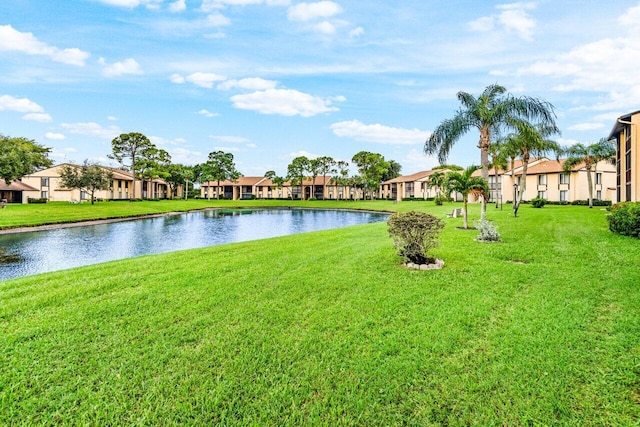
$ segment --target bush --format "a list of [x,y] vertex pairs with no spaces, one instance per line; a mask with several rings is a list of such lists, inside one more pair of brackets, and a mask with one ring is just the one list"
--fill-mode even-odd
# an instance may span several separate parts
[[440,219],[432,215],[425,213],[413,211],[402,213],[395,213],[391,215],[388,221],[388,231],[393,240],[399,255],[416,264],[428,264],[436,262],[434,258],[428,257],[427,253],[430,249],[438,246],[437,236],[444,226],[444,222]]
[[[611,201],[607,200],[601,200],[593,199],[592,202],[593,206],[611,206]],[[571,205],[588,206],[588,200],[576,200],[571,202]]]
[[536,197],[532,199],[531,202],[532,207],[537,208],[542,208],[547,202],[547,200],[543,198],[539,197]]
[[45,198],[33,198],[29,197],[28,199],[28,203],[31,204],[46,204],[48,200]]
[[613,205],[607,217],[609,223],[609,227],[611,231],[619,234],[633,237],[640,238],[640,203],[636,202],[624,202]]
[[477,229],[481,232],[476,239],[477,241],[484,242],[502,242],[501,237],[497,229],[497,226],[492,222],[485,219],[481,219],[474,223],[476,229]]

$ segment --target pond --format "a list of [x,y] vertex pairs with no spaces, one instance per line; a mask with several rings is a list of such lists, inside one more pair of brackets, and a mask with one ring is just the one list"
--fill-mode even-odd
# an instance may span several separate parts
[[280,236],[384,221],[388,218],[388,214],[359,211],[293,209],[221,209],[168,215],[158,217],[40,231],[0,235],[0,248],[6,248],[7,254],[19,254],[22,260],[14,263],[0,264],[0,280],[82,266],[107,261],[144,255]]

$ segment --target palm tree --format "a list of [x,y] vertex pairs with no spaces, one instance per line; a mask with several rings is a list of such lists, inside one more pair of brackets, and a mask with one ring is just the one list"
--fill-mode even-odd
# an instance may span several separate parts
[[555,152],[558,156],[562,151],[561,147],[554,141],[547,138],[560,133],[559,129],[555,125],[532,125],[526,122],[522,122],[517,125],[518,132],[507,137],[509,141],[508,144],[514,145],[510,149],[516,149],[522,160],[522,170],[520,194],[518,199],[513,201],[514,217],[515,217],[522,202],[526,188],[526,181],[528,166],[531,156],[543,156],[550,152]]
[[447,173],[445,184],[445,188],[450,192],[457,192],[463,195],[463,227],[468,230],[468,215],[467,207],[469,193],[487,199],[489,191],[488,185],[486,180],[480,177],[473,177],[472,174],[480,168],[477,166],[470,166],[462,172],[456,172],[454,171]]
[[[488,152],[491,142],[492,136],[497,135],[501,128],[513,128],[519,123],[526,120],[534,120],[546,125],[555,126],[555,116],[552,104],[530,97],[515,97],[507,93],[506,87],[494,84],[485,88],[481,95],[477,98],[470,94],[462,91],[458,92],[457,97],[462,105],[453,118],[444,120],[433,132],[425,144],[424,151],[427,155],[437,154],[440,163],[445,163],[454,144],[472,128],[476,128],[480,134],[478,146],[481,153],[482,178],[487,182],[489,165]],[[482,219],[486,214],[486,200],[482,199]]]
[[604,138],[593,144],[585,145],[578,143],[573,145],[563,152],[569,156],[564,163],[563,168],[565,171],[569,171],[578,165],[584,163],[584,167],[587,173],[589,208],[593,208],[593,184],[591,172],[597,165],[600,161],[607,161],[615,165],[616,149],[612,142]]
[[[494,169],[494,184],[495,204],[496,210],[499,206],[498,189],[499,188],[498,177],[498,173],[499,169],[506,170],[508,166],[507,161],[509,153],[504,144],[502,140],[499,140],[490,146],[489,151],[490,158],[489,165],[491,167]],[[500,187],[500,192],[502,190]]]

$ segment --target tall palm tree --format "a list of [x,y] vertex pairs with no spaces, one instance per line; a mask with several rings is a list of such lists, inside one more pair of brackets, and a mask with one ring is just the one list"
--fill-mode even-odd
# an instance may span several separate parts
[[[470,94],[462,91],[458,92],[457,97],[462,105],[453,118],[445,119],[433,132],[425,144],[424,151],[427,155],[437,154],[440,162],[445,163],[454,144],[464,135],[473,128],[477,129],[480,134],[478,145],[481,155],[482,178],[487,182],[489,165],[488,152],[493,136],[497,135],[501,128],[514,128],[517,123],[528,120],[534,120],[546,125],[555,126],[555,116],[552,105],[538,99],[524,96],[518,97],[508,94],[506,88],[500,85],[494,84],[486,87],[482,94],[477,98]],[[482,219],[486,214],[486,200],[482,199]]]
[[467,207],[469,194],[473,194],[484,198],[488,198],[489,188],[486,180],[480,177],[473,177],[472,174],[480,167],[476,166],[470,166],[462,172],[456,172],[454,171],[447,173],[445,184],[447,191],[452,192],[457,192],[463,195],[463,226],[466,230],[468,227],[468,212]]
[[526,188],[526,180],[528,168],[528,164],[532,156],[543,156],[551,152],[555,152],[558,157],[562,151],[558,143],[548,138],[561,132],[555,125],[533,125],[525,122],[517,123],[518,132],[509,136],[509,143],[517,150],[522,161],[522,171],[520,193],[519,198],[513,202],[514,216],[516,216],[523,199]]
[[615,164],[616,149],[612,142],[604,138],[597,142],[587,145],[579,143],[573,145],[563,152],[569,156],[564,163],[563,168],[565,171],[569,171],[578,165],[584,163],[587,175],[589,204],[589,208],[593,208],[593,191],[592,170],[596,167],[598,162],[605,161]]
[[[503,141],[499,139],[499,140],[492,144],[489,149],[490,160],[488,165],[494,169],[494,180],[495,200],[495,207],[498,208],[499,206],[498,190],[499,186],[498,177],[498,172],[501,168],[504,172],[508,166],[507,162],[508,158],[508,150],[505,149],[505,146]],[[500,193],[502,189],[500,186]]]

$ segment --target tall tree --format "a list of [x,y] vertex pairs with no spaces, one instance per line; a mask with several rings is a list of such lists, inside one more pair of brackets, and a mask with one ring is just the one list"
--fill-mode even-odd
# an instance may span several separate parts
[[364,190],[369,193],[371,199],[373,200],[373,194],[380,186],[380,184],[384,175],[389,169],[389,162],[387,162],[381,154],[364,151],[360,151],[353,156],[352,160],[356,165],[362,181],[362,185]]
[[317,177],[321,172],[322,164],[318,157],[314,159],[309,159],[308,166],[309,177],[311,180],[312,188],[311,193],[311,197],[315,199],[315,187],[316,189],[315,182]]
[[452,171],[447,173],[445,183],[445,187],[449,193],[454,192],[460,193],[463,198],[463,226],[466,230],[468,227],[468,198],[469,194],[474,194],[481,197],[488,197],[489,188],[486,180],[480,177],[473,177],[472,174],[480,168],[477,166],[470,166],[462,172]]
[[17,180],[38,170],[49,167],[54,163],[47,157],[51,149],[42,146],[34,141],[21,137],[10,137],[0,134],[0,178],[5,180],[7,186],[13,181]]
[[169,197],[172,198],[179,186],[184,184],[184,191],[185,199],[187,198],[188,188],[188,182],[194,182],[194,174],[193,167],[180,164],[169,164],[164,169],[166,174],[163,178],[168,184],[170,189],[170,193]]
[[489,149],[489,154],[490,158],[489,162],[489,166],[493,168],[494,172],[494,188],[489,190],[494,190],[495,200],[495,207],[498,208],[500,201],[498,197],[498,189],[499,187],[498,174],[500,170],[506,171],[508,164],[508,151],[505,147],[501,139],[499,139],[491,145]]
[[[156,146],[142,133],[131,132],[132,133],[122,134],[112,140],[112,153],[107,157],[117,160],[123,167],[131,172],[133,176],[132,191],[132,198],[136,198],[136,185],[137,169],[139,162],[144,161],[144,151]],[[127,163],[125,159],[129,160]]]
[[532,156],[543,156],[551,152],[555,152],[558,156],[561,152],[561,148],[557,143],[549,138],[554,135],[559,134],[559,130],[555,125],[534,125],[524,122],[517,123],[517,132],[508,136],[508,144],[513,145],[510,149],[516,149],[522,160],[522,172],[519,197],[513,201],[514,216],[516,216],[519,208],[523,200],[526,189],[526,180],[529,162]]
[[165,179],[170,175],[167,169],[170,164],[171,158],[170,154],[165,150],[154,147],[149,147],[142,151],[142,159],[139,164],[138,171],[142,179],[146,179],[149,181],[147,198],[153,198],[158,196],[151,191],[153,184],[153,180],[159,178]]
[[92,205],[94,204],[96,191],[101,190],[107,190],[112,187],[113,173],[97,164],[90,164],[86,159],[82,166],[72,165],[62,165],[60,177],[62,187],[72,189],[78,189],[90,194],[90,200]]
[[327,183],[327,176],[330,174],[336,173],[336,166],[337,162],[333,158],[329,156],[321,156],[316,159],[319,165],[319,172],[323,177],[323,198],[326,193]]
[[203,178],[208,181],[216,181],[217,183],[218,198],[220,198],[219,190],[220,188],[220,182],[227,180],[235,182],[241,175],[239,171],[237,171],[233,154],[220,151],[216,151],[209,153],[207,162],[203,163]]
[[[300,187],[300,198],[304,200],[304,191],[303,184],[304,180],[307,176],[306,174],[309,169],[309,159],[305,156],[299,156],[294,158],[287,168],[287,180],[289,180],[293,189],[294,186],[299,185]],[[293,190],[291,193],[291,197],[293,200]]]
[[[344,192],[344,188],[349,185],[349,163],[341,160],[336,162],[335,166],[336,166],[332,173],[335,175],[329,181],[338,187],[342,187]],[[342,196],[346,199],[346,194]],[[339,194],[337,198],[340,198]]]
[[568,156],[563,165],[563,169],[568,172],[578,165],[583,163],[587,174],[589,204],[589,208],[593,208],[593,187],[592,170],[597,167],[598,163],[604,161],[615,164],[616,147],[611,141],[602,138],[598,142],[586,145],[579,143],[573,145],[563,152]]
[[[488,172],[489,166],[488,151],[492,141],[492,137],[496,136],[502,128],[513,128],[519,123],[526,120],[535,121],[547,126],[555,126],[555,116],[552,105],[538,99],[524,96],[520,97],[515,97],[508,93],[505,87],[496,84],[486,87],[478,98],[464,91],[458,92],[457,97],[462,105],[453,118],[444,120],[433,132],[425,144],[424,150],[427,155],[437,155],[440,162],[445,163],[454,144],[464,135],[472,129],[477,129],[480,133],[478,145],[481,155],[482,178],[488,181]],[[485,218],[487,201],[483,197],[481,218]]]
[[396,178],[400,176],[402,167],[399,163],[394,160],[389,160],[388,163],[388,168],[381,178],[383,182]]

